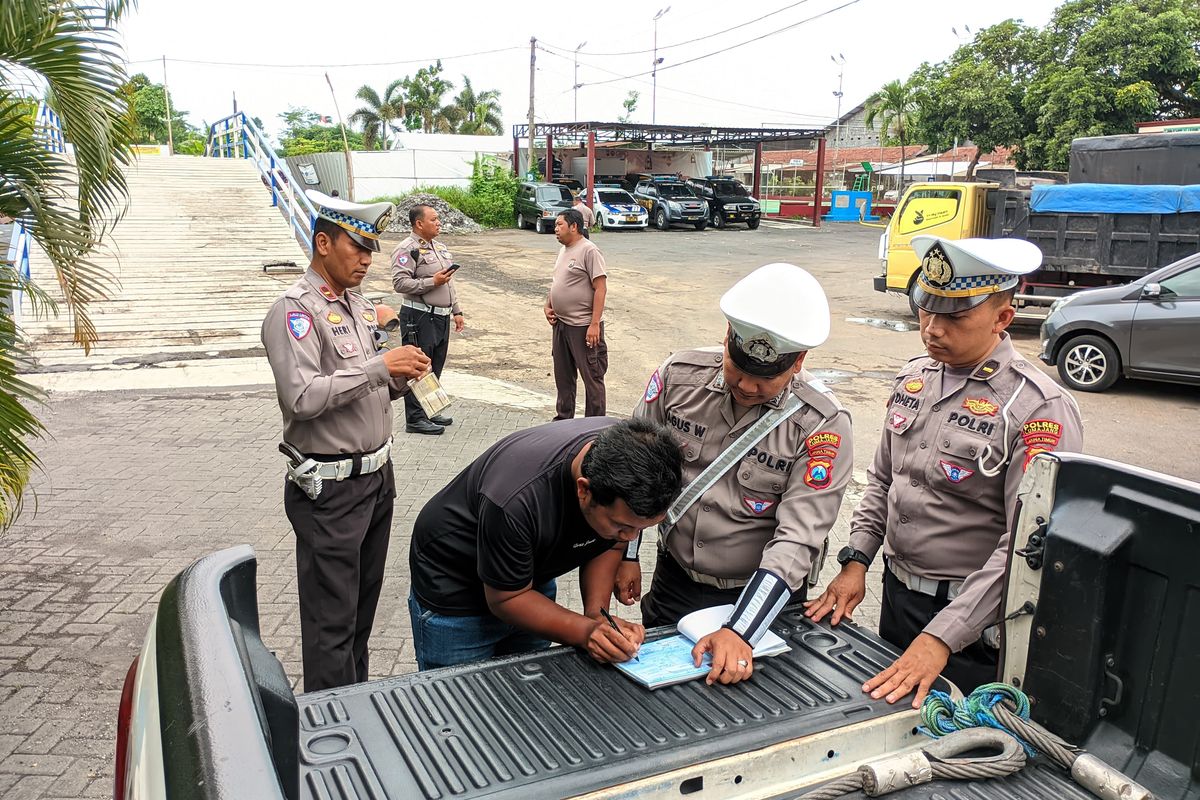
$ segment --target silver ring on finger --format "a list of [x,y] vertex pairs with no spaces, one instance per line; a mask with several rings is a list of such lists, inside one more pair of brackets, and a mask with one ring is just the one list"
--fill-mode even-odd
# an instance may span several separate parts
[[746,660],[742,659],[737,661],[737,665],[740,667],[745,668],[749,666],[749,662]]

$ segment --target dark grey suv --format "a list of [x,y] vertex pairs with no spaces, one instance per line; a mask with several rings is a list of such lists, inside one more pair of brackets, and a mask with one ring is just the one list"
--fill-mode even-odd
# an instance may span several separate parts
[[573,198],[570,190],[564,185],[553,183],[524,182],[519,186],[514,202],[517,229],[532,227],[539,233],[553,233],[556,216],[561,212],[572,208]]
[[1121,377],[1139,378],[1200,385],[1200,253],[1161,268],[1129,284],[1081,291],[1056,301],[1041,328],[1042,350],[1040,360],[1056,366],[1063,382],[1073,389],[1092,392],[1105,391]]

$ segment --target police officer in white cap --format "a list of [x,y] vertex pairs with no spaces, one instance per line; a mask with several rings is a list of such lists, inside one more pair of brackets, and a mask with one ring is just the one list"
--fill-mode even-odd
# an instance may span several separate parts
[[999,612],[1019,482],[1034,455],[1055,450],[1079,451],[1082,443],[1080,414],[1071,396],[1015,350],[1006,331],[1016,314],[1012,302],[1021,278],[1041,265],[1039,248],[1024,240],[949,240],[920,235],[911,242],[922,264],[913,292],[927,355],[911,359],[897,376],[865,494],[853,517],[849,545],[837,555],[843,569],[820,597],[808,604],[808,616],[818,620],[831,613],[834,625],[849,617],[864,597],[866,571],[882,548],[884,559],[880,635],[905,652],[864,685],[864,691],[893,703],[915,691],[913,706],[917,708],[940,672],[965,692],[996,679]]
[[392,401],[407,391],[407,381],[430,370],[430,360],[415,346],[382,349],[387,336],[378,327],[396,314],[385,306],[372,306],[358,290],[393,211],[392,203],[356,204],[309,190],[318,215],[313,227],[311,260],[308,271],[273,304],[262,325],[262,340],[273,372],[284,425],[282,447],[290,462],[285,489],[285,510],[295,532],[305,691],[315,691],[368,679],[368,641],[382,584],[396,490],[391,461]]
[[[850,417],[826,387],[803,370],[808,351],[827,340],[830,322],[826,296],[818,283],[807,271],[789,264],[769,264],[744,277],[722,297],[721,308],[728,321],[724,347],[682,351],[671,355],[651,377],[634,415],[667,424],[684,453],[684,490],[659,529],[657,562],[650,591],[641,601],[646,626],[674,624],[687,613],[725,603],[735,607],[723,628],[698,642],[693,654],[698,665],[703,653],[710,650],[713,660],[707,682],[733,683],[748,678],[753,670],[752,649],[787,602],[803,600],[810,578],[820,567],[829,530],[834,523],[853,465]],[[617,579],[616,596],[629,605],[640,596],[641,578],[635,542],[628,550]]]

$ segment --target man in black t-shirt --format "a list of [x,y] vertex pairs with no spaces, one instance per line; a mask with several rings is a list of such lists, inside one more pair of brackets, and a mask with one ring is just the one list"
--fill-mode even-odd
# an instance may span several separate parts
[[[642,626],[620,620],[615,631],[599,612],[609,607],[615,575],[629,540],[661,521],[681,487],[682,453],[665,427],[650,421],[587,417],[556,422],[514,433],[498,441],[427,502],[416,521],[410,551],[411,590],[409,604],[417,662],[421,670],[548,647],[550,640],[582,647],[598,661],[617,662],[631,659],[645,636]],[[580,568],[583,615],[554,603],[556,577]]]

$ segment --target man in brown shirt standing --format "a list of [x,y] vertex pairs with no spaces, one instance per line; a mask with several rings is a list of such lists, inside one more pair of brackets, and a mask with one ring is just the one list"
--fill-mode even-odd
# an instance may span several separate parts
[[[431,360],[433,373],[440,378],[447,357],[451,319],[456,333],[464,330],[464,320],[453,281],[455,266],[449,250],[436,238],[440,232],[440,219],[436,210],[426,205],[416,205],[408,212],[413,233],[400,243],[392,255],[392,280],[395,291],[403,295],[400,319],[403,342],[420,348]],[[429,418],[413,396],[405,395],[406,432],[438,436],[454,420],[441,414]]]
[[291,464],[285,484],[284,508],[295,534],[305,692],[368,680],[368,641],[382,585],[396,492],[391,459],[392,401],[407,390],[407,380],[427,372],[431,362],[415,346],[383,350],[384,335],[377,325],[395,314],[385,306],[373,306],[358,292],[394,207],[389,202],[362,206],[309,190],[308,195],[318,211],[312,237],[312,258],[308,271],[274,303],[263,322],[261,336],[274,377],[284,425],[283,438]]
[[572,209],[558,214],[555,225],[556,236],[562,245],[555,264],[551,288],[543,311],[553,331],[552,354],[557,395],[555,421],[575,417],[576,374],[581,375],[585,388],[585,416],[603,416],[607,410],[604,379],[608,364],[607,346],[604,339],[603,316],[606,294],[605,261],[598,247],[583,236],[583,219],[578,211]]
[[808,615],[818,621],[831,611],[833,625],[847,619],[864,597],[866,570],[881,549],[885,560],[879,634],[905,653],[864,685],[865,691],[894,703],[915,690],[914,707],[918,707],[940,672],[965,693],[996,679],[998,637],[992,635],[998,623],[1019,484],[1031,460],[1040,453],[1082,448],[1081,415],[1070,395],[1015,350],[1006,331],[1016,314],[1011,302],[1021,276],[1039,267],[1042,253],[1027,241],[972,239],[954,241],[919,235],[911,242],[922,262],[913,297],[919,308],[921,336],[929,355],[912,359],[898,374],[864,495],[852,519],[849,544],[837,555],[843,569],[819,598],[809,603]]
[[596,216],[592,208],[587,205],[581,193],[576,193],[573,199],[573,209],[579,212],[583,220],[583,225],[582,232],[585,237],[590,238],[589,231],[595,224]]

